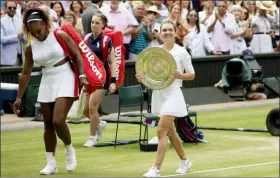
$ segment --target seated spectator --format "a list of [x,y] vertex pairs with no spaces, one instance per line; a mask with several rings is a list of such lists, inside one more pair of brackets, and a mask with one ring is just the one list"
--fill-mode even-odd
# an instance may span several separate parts
[[187,21],[188,25],[187,26],[188,30],[188,34],[186,35],[185,36],[183,40],[183,44],[185,48],[191,55],[192,56],[206,56],[205,48],[206,50],[207,48],[208,53],[217,55],[218,54],[222,54],[215,51],[214,48],[207,35],[206,27],[203,25],[199,23],[199,19],[197,11],[194,9],[190,9],[187,15]]
[[260,83],[255,83],[257,84],[252,84],[252,85],[249,92],[247,94],[247,99],[250,100],[262,100],[267,99],[267,97],[264,93],[258,92],[258,90],[260,87]]
[[217,12],[209,17],[209,20],[207,32],[210,33],[212,32],[211,37],[211,41],[214,46],[215,50],[216,51],[220,52],[223,54],[230,54],[230,44],[231,40],[230,36],[232,29],[232,24],[235,20],[234,16],[228,12],[227,11],[227,5],[226,1],[222,0],[218,1]]

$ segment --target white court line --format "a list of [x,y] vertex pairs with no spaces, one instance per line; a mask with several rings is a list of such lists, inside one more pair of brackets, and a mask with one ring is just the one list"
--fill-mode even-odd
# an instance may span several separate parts
[[173,177],[183,175],[197,174],[202,173],[212,172],[224,170],[233,169],[243,168],[250,167],[258,166],[262,165],[266,165],[279,163],[279,161],[275,161],[277,162],[269,162],[256,164],[244,165],[239,166],[227,167],[223,168],[211,169],[199,171],[191,172],[183,174],[177,174],[162,176],[160,177]]

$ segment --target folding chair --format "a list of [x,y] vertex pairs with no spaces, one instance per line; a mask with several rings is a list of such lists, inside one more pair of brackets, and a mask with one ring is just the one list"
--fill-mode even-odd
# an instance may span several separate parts
[[[142,141],[147,141],[148,137],[148,133],[147,129],[148,129],[147,125],[145,125],[145,130],[144,137],[142,140],[142,135],[143,117],[145,117],[147,119],[152,119],[155,117],[151,114],[143,114],[143,107],[144,99],[142,87],[139,85],[134,85],[136,86],[121,87],[118,89],[119,95],[118,117],[115,139],[115,147],[116,149],[116,144],[118,132],[118,128],[120,117],[140,117],[140,128],[139,139],[139,143]],[[121,114],[121,108],[124,107],[137,107],[135,106],[139,106],[140,112],[138,113],[133,113]]]

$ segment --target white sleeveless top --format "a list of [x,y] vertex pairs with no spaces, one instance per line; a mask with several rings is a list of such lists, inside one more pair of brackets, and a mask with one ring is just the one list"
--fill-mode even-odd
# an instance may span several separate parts
[[54,37],[54,32],[50,32],[48,36],[44,41],[40,41],[35,38],[32,39],[31,44],[33,60],[36,63],[41,66],[48,67],[53,67],[53,65],[54,65],[65,58],[66,56],[61,46],[56,39],[55,35]]

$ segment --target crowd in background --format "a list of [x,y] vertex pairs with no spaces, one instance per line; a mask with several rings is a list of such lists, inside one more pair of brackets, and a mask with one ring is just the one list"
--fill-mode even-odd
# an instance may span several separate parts
[[168,0],[120,1],[116,0],[108,1],[95,0],[91,1],[30,1],[6,1],[4,6],[1,10],[1,65],[6,66],[21,65],[24,60],[23,52],[25,47],[30,40],[22,34],[22,20],[23,14],[29,8],[38,7],[44,9],[50,16],[52,20],[52,29],[56,28],[65,23],[69,23],[73,25],[78,33],[83,37],[92,31],[88,29],[84,19],[89,18],[89,12],[103,13],[108,19],[108,27],[122,32],[124,45],[126,49],[126,60],[133,61],[141,51],[150,46],[157,46],[162,44],[159,34],[160,30],[160,22],[164,19],[170,18],[176,25],[176,43],[182,46],[189,52],[192,57],[211,55],[239,54],[247,48],[251,48],[254,53],[267,53],[279,50],[279,9],[280,1],[256,1],[234,0],[222,1],[224,0]]

